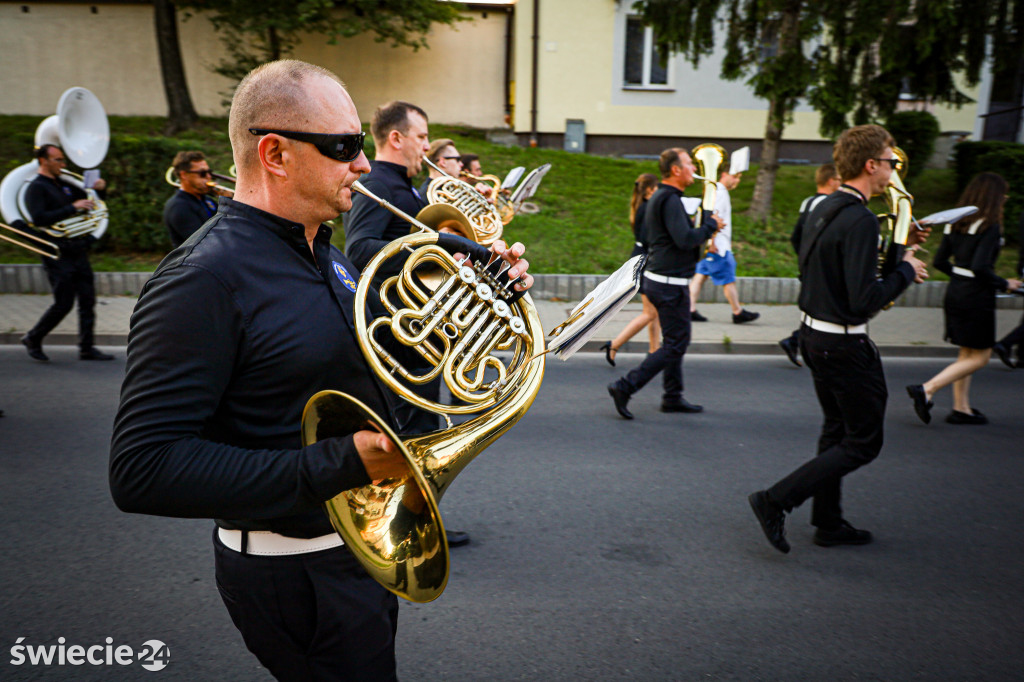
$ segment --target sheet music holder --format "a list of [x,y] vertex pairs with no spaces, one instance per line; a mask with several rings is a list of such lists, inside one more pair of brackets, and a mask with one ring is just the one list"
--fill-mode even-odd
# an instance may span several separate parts
[[977,206],[966,206],[941,211],[929,215],[917,221],[922,225],[934,225],[953,224],[964,218],[979,212]]
[[539,186],[542,179],[551,167],[551,164],[545,164],[530,172],[525,179],[513,193],[509,200],[515,210],[518,210],[523,201],[533,196]]
[[548,349],[563,361],[567,360],[630,300],[635,296],[639,289],[646,255],[639,255],[630,259],[588,294],[572,311],[567,319],[549,333]]
[[501,184],[499,189],[510,189],[516,185],[525,172],[525,167],[519,166],[521,167],[516,167],[510,170]]
[[92,189],[100,178],[100,169],[88,169],[83,172],[83,178],[82,182],[85,189]]

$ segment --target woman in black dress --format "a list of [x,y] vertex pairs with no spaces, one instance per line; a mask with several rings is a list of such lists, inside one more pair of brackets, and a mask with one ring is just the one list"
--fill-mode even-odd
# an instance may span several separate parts
[[[605,351],[607,363],[615,366],[614,358],[618,350],[642,329],[647,326],[649,333],[649,352],[652,353],[659,348],[661,339],[660,327],[656,310],[643,291],[641,283],[642,312],[629,322],[623,330],[614,340],[607,342],[600,348]],[[644,212],[646,202],[658,187],[659,179],[655,174],[646,173],[639,176],[635,182],[631,200],[630,213],[630,222],[633,230],[635,243],[630,258],[646,253],[647,248],[643,230]]]
[[915,411],[925,423],[929,422],[932,395],[945,386],[953,383],[953,410],[945,420],[952,424],[986,424],[988,419],[979,411],[971,408],[969,398],[970,376],[988,363],[995,341],[995,296],[998,291],[1014,291],[1021,287],[1021,280],[1000,278],[993,269],[1002,243],[1001,223],[1008,185],[999,174],[986,172],[975,176],[968,185],[957,206],[978,206],[979,212],[947,227],[934,261],[934,267],[950,276],[944,300],[945,322],[945,339],[960,347],[957,360],[924,384],[907,386],[907,390],[914,403]]

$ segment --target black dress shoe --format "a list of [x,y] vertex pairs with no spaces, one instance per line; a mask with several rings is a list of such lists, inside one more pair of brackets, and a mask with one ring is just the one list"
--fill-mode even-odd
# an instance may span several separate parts
[[929,424],[931,419],[930,410],[933,406],[933,402],[928,400],[922,385],[908,385],[906,388],[907,393],[913,401],[915,411],[917,415],[925,424]]
[[49,359],[47,355],[42,351],[41,343],[30,338],[31,337],[27,334],[21,338],[21,342],[27,349],[28,355],[34,359],[43,362],[47,362]]
[[734,324],[740,324],[756,320],[760,317],[759,313],[749,311],[742,309],[740,313],[732,315],[732,320]]
[[612,353],[614,350],[611,345],[611,341],[606,341],[599,349],[604,351],[605,353],[606,360],[610,365],[614,367],[616,363],[612,356]]
[[997,343],[993,346],[993,350],[999,358],[1008,368],[1013,369],[1017,367],[1010,355],[1009,349],[1001,343]]
[[113,360],[114,356],[103,352],[91,346],[90,348],[81,350],[79,356],[80,360],[85,360],[106,361]]
[[784,523],[785,519],[785,510],[769,498],[766,491],[759,491],[748,496],[748,500],[753,511],[758,520],[765,535],[771,545],[780,552],[787,554],[790,550],[790,546],[785,537]]
[[455,547],[465,545],[470,542],[470,537],[467,532],[446,529],[445,533],[447,541],[449,547]]
[[660,408],[662,412],[672,413],[673,412],[698,413],[703,411],[703,406],[690,403],[683,398],[680,398],[678,402],[663,402]]
[[705,322],[709,320],[696,310],[691,312],[691,321],[698,322]]
[[615,407],[618,413],[624,418],[630,420],[634,419],[634,415],[627,409],[627,404],[631,396],[617,387],[615,383],[608,385],[607,389],[614,402]]
[[814,544],[824,547],[829,547],[843,545],[864,545],[872,542],[872,535],[869,531],[856,529],[846,521],[842,520],[837,528],[828,530],[819,527],[815,533],[813,539]]
[[972,408],[972,414],[954,410],[946,417],[945,421],[950,424],[971,425],[981,425],[988,424],[988,419],[984,414],[977,410]]
[[784,351],[791,362],[798,367],[802,367],[802,364],[798,356],[798,351],[791,339],[788,337],[780,341],[779,340],[779,345]]

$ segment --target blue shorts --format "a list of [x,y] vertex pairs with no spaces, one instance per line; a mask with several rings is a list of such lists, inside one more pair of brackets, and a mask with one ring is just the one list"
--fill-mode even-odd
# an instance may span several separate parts
[[724,256],[712,253],[707,253],[697,265],[695,273],[710,277],[714,285],[723,285],[735,282],[736,278],[736,262],[732,251],[731,250]]

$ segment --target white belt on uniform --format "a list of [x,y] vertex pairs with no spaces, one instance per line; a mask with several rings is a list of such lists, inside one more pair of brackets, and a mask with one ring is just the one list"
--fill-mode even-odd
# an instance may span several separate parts
[[957,266],[952,266],[952,273],[966,278],[975,278],[975,274],[972,270],[964,268]]
[[640,242],[635,242],[635,246],[640,247],[641,247],[644,245]]
[[803,324],[817,331],[836,334],[867,334],[867,324],[853,325],[844,325],[818,320],[803,312],[801,319]]
[[[281,556],[301,554],[325,550],[340,546],[344,544],[343,540],[336,532],[310,539],[289,537],[268,531],[248,531],[248,542],[245,554],[262,556],[275,555]],[[237,552],[242,552],[242,537],[243,531],[218,528],[218,537],[225,546]]]
[[688,286],[690,280],[687,278],[672,277],[660,275],[647,271],[644,272],[644,277],[656,282],[667,284],[682,286]]

